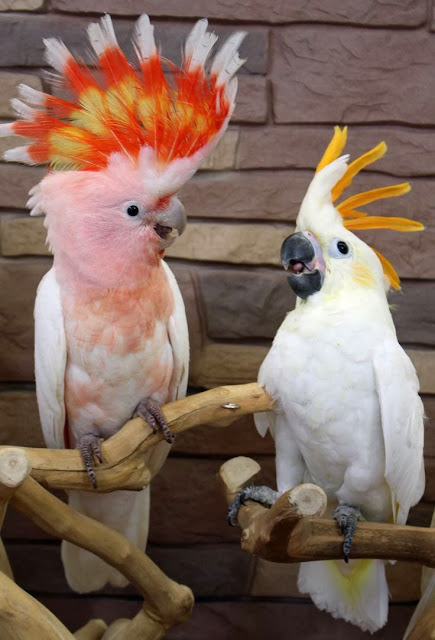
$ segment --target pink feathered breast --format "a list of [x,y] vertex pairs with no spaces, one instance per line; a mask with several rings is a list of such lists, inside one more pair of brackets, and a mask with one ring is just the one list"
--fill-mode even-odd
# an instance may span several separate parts
[[97,430],[103,437],[108,437],[118,430],[129,417],[143,397],[152,397],[162,403],[168,399],[173,368],[173,356],[167,330],[167,324],[174,305],[173,297],[163,269],[157,269],[152,280],[147,283],[129,290],[123,289],[106,291],[104,295],[88,292],[75,297],[67,296],[62,301],[64,310],[68,357],[65,375],[65,400],[71,445],[84,433]]

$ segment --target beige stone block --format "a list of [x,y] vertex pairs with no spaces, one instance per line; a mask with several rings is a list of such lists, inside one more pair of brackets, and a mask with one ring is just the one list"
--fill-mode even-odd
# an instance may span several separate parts
[[[15,118],[15,113],[11,106],[10,101],[13,98],[18,97],[18,85],[22,83],[38,90],[42,90],[42,86],[41,79],[35,75],[8,72],[2,71],[0,74],[0,85],[1,89],[0,96],[0,117],[5,118]],[[7,0],[0,0],[0,11],[4,11],[3,5],[8,3]],[[16,4],[12,0],[9,4]],[[25,0],[22,0],[22,4],[26,4]]]
[[[266,168],[270,169],[285,168],[309,169],[314,170],[333,134],[333,125],[300,125],[292,125],[245,127],[240,130],[237,158],[237,168],[246,169]],[[348,127],[348,133],[345,153],[349,153],[351,161],[383,140],[387,144],[388,150],[384,157],[368,167],[354,182],[357,188],[362,177],[371,171],[398,176],[408,179],[412,176],[426,176],[433,175],[435,171],[435,137],[431,128],[420,128],[408,127],[398,124],[391,126],[362,126],[353,124]],[[381,183],[386,177],[377,175],[372,178]]]
[[168,257],[181,258],[192,260],[219,262],[227,262],[235,264],[251,264],[280,265],[280,248],[283,241],[293,230],[293,225],[275,224],[264,225],[258,224],[229,224],[201,222],[191,222],[187,227],[184,233],[170,248],[167,253]]
[[[74,9],[71,0],[67,0],[69,15],[61,16],[57,13],[13,14],[4,14],[0,22],[0,57],[3,67],[31,66],[37,67],[46,65],[43,39],[49,36],[62,39],[71,51],[82,53],[88,48],[86,33],[90,20],[95,22],[97,15],[92,17],[80,15],[81,10]],[[241,73],[248,74],[266,74],[269,67],[269,30],[263,26],[250,25],[249,33],[240,47],[240,56],[246,60]],[[177,65],[181,64],[182,52],[186,39],[194,22],[174,21],[152,19],[155,30],[155,39],[164,57]],[[118,42],[121,48],[130,60],[136,60],[132,41],[133,19],[115,18],[113,22]],[[219,37],[220,46],[235,29],[234,25],[219,25],[210,25]],[[135,18],[144,11],[150,12],[147,4],[140,0]],[[92,4],[91,12],[102,14],[107,11],[99,4]],[[114,1],[120,11],[125,17],[127,12],[124,2]],[[108,13],[114,15],[115,11],[108,9]],[[11,46],[11,41],[16,42],[16,46]]]
[[[207,16],[221,20],[276,23],[299,22],[317,22],[374,25],[402,25],[409,28],[423,23],[426,17],[426,6],[423,0],[400,0],[394,3],[384,3],[377,0],[364,0],[364,2],[335,0],[296,0],[285,2],[281,0],[237,0],[230,2],[226,0],[197,0],[193,2],[180,2],[180,0],[167,0],[163,3],[159,0],[147,0],[146,11],[151,15],[187,18]],[[121,3],[117,0],[101,0],[97,10],[122,15],[137,14],[143,11],[143,0],[126,0]],[[53,0],[52,5],[57,11],[95,12],[95,4],[87,0]]]
[[0,163],[0,206],[4,208],[17,209],[25,209],[28,198],[30,189],[38,183],[46,174],[46,169],[39,167],[32,167],[23,165],[8,163]]
[[4,216],[1,221],[0,230],[0,240],[1,252],[3,256],[12,257],[26,255],[36,255],[47,256],[51,254],[46,244],[46,230],[44,226],[44,218],[40,217],[30,217],[27,213],[19,216],[13,215]]
[[0,139],[0,162],[5,162],[4,157],[4,153],[8,150],[18,146],[24,146],[25,144],[22,138],[14,136],[7,136]]
[[34,447],[45,447],[40,424],[36,399],[36,395],[34,391],[15,391],[0,391],[0,445],[10,445]]
[[[251,586],[250,595],[257,597],[301,597],[297,585],[297,578],[300,564],[284,564],[274,563],[258,558],[256,570]],[[392,565],[387,565],[386,569],[389,588],[392,602],[407,602],[420,599],[420,584],[422,567],[418,564],[400,561]]]
[[201,358],[201,362],[199,370],[195,378],[191,380],[191,384],[198,387],[211,388],[222,385],[229,384],[240,384],[255,381],[257,378],[259,368],[269,350],[269,346],[217,343],[213,343],[209,342],[204,348]]
[[235,168],[235,161],[239,135],[238,130],[229,130],[224,135],[211,154],[200,167],[203,170],[227,170]]
[[[270,346],[227,343],[215,343],[209,342],[204,348],[201,358],[201,365],[196,379],[191,381],[191,384],[208,388],[228,384],[239,384],[251,382],[257,379],[259,368],[267,354]],[[420,393],[435,394],[435,350],[428,350],[406,349],[408,355],[415,366],[420,382]]]
[[0,11],[33,11],[42,8],[43,4],[43,0],[0,0]]
[[407,353],[414,365],[416,369],[420,384],[420,393],[425,394],[435,394],[435,350],[406,349]]
[[273,563],[258,557],[255,575],[251,584],[250,595],[256,597],[302,597],[297,587],[297,580],[299,569],[299,563],[288,564]]
[[307,171],[227,171],[229,172],[199,173],[181,189],[180,196],[186,208],[186,212],[189,217],[210,218],[235,218],[249,221],[256,220],[282,221],[286,223],[294,221],[313,174]]
[[238,79],[239,86],[236,98],[236,107],[232,118],[232,122],[261,123],[266,122],[268,114],[267,83],[267,79],[260,76],[255,76],[241,75]]
[[274,31],[272,42],[272,69],[274,121],[281,124],[339,122],[359,123],[380,122],[409,123],[432,126],[434,121],[434,107],[435,79],[432,67],[435,51],[435,42],[433,36],[425,30],[388,29],[344,29],[338,26],[330,26],[326,29],[318,25],[307,24],[287,27]]

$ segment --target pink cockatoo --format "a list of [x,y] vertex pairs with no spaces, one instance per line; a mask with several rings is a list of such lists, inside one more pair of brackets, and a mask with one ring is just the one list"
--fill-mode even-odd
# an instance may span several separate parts
[[[45,213],[48,239],[54,255],[54,265],[39,284],[35,308],[35,362],[37,397],[46,445],[53,448],[79,447],[90,478],[90,492],[68,491],[70,506],[118,530],[144,549],[148,532],[149,488],[139,492],[119,491],[108,494],[92,493],[99,477],[94,468],[94,457],[101,459],[99,442],[115,433],[135,412],[164,433],[166,438],[146,458],[152,476],[158,472],[169,451],[172,438],[158,405],[185,396],[188,370],[188,333],[183,301],[173,274],[163,260],[164,251],[185,228],[184,208],[174,194],[193,175],[225,130],[234,107],[237,84],[234,74],[243,62],[237,52],[245,34],[234,32],[215,57],[208,74],[203,67],[217,38],[207,31],[207,20],[199,20],[186,41],[181,69],[170,64],[171,80],[166,80],[148,16],[142,14],[135,26],[134,43],[140,66],[138,71],[128,62],[118,45],[109,15],[88,28],[89,39],[97,57],[98,78],[85,65],[76,61],[61,40],[45,40],[47,59],[73,97],[68,101],[21,86],[19,91],[26,102],[12,100],[21,120],[1,126],[2,135],[17,134],[31,139],[30,144],[7,151],[4,158],[29,164],[50,163],[50,173],[32,190],[29,202],[33,214]],[[61,553],[69,585],[79,593],[100,589],[107,582],[120,586],[127,584],[123,576],[94,555],[65,541]]]

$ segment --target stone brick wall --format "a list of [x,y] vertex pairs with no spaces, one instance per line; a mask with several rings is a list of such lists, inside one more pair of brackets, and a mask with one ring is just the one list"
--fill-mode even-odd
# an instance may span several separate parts
[[[302,196],[335,124],[349,124],[349,151],[353,157],[384,139],[390,153],[356,180],[358,191],[410,178],[413,190],[408,196],[378,205],[377,212],[420,219],[428,227],[423,234],[365,233],[365,237],[391,259],[403,280],[403,293],[391,296],[399,337],[417,367],[428,416],[435,415],[435,353],[434,349],[435,269],[433,250],[435,239],[435,37],[431,3],[424,0],[286,0],[195,0],[99,0],[0,0],[0,118],[5,122],[12,116],[9,101],[21,81],[37,88],[44,86],[42,37],[60,36],[69,47],[83,48],[85,27],[98,11],[113,13],[120,42],[130,52],[129,38],[133,19],[144,10],[153,17],[165,55],[177,60],[181,43],[196,17],[209,16],[212,28],[222,35],[240,26],[249,33],[241,53],[249,60],[241,72],[238,105],[230,129],[210,160],[181,194],[191,221],[185,234],[169,253],[169,262],[181,286],[189,316],[192,357],[190,383],[194,389],[255,380],[259,366],[286,311],[294,304],[278,259],[280,243],[292,228]],[[172,640],[293,638],[362,638],[367,635],[318,611],[296,592],[296,568],[260,562],[238,550],[239,531],[226,527],[224,502],[215,480],[221,461],[237,454],[254,455],[263,465],[266,482],[273,483],[273,443],[256,435],[249,418],[226,429],[200,428],[179,436],[172,454],[154,484],[150,553],[170,576],[192,586],[198,602],[191,622],[167,634]],[[32,310],[37,283],[51,264],[41,220],[29,218],[24,209],[28,190],[43,177],[44,169],[0,164],[0,442],[42,446],[33,387]],[[83,600],[69,591],[62,575],[58,544],[14,513],[9,513],[3,533],[18,582],[48,606],[73,630],[90,617],[113,618],[135,614],[139,601],[133,591],[108,589]],[[418,597],[420,566],[400,564],[388,568],[393,602],[387,627],[373,637],[387,640],[400,638]],[[428,422],[426,456],[428,479],[424,502],[412,511],[411,522],[427,524],[435,502],[435,440]],[[0,152],[11,146],[10,140],[0,139]]]

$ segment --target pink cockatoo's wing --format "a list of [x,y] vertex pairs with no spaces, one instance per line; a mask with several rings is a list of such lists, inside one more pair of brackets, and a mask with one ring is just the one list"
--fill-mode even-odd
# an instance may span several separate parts
[[184,302],[176,280],[168,265],[163,261],[162,263],[166,272],[174,300],[174,310],[169,320],[168,327],[169,338],[172,348],[174,360],[174,369],[171,384],[171,400],[182,398],[186,395],[188,376],[189,352],[189,340],[187,323]]
[[35,374],[37,383],[36,390],[41,422],[46,444],[51,448],[64,448],[65,409],[64,398],[64,383],[67,353],[66,340],[60,294],[60,289],[56,279],[54,266],[44,277],[39,284],[36,298],[34,314],[35,320]]
[[[168,321],[168,337],[172,348],[173,362],[173,370],[170,387],[169,402],[182,398],[186,395],[188,381],[189,361],[189,340],[187,323],[184,302],[176,280],[172,272],[166,263],[162,261],[168,280],[169,285],[174,299],[174,310]],[[151,449],[147,454],[147,461],[152,477],[158,473],[164,462],[169,451],[168,443],[162,442],[158,446]]]

